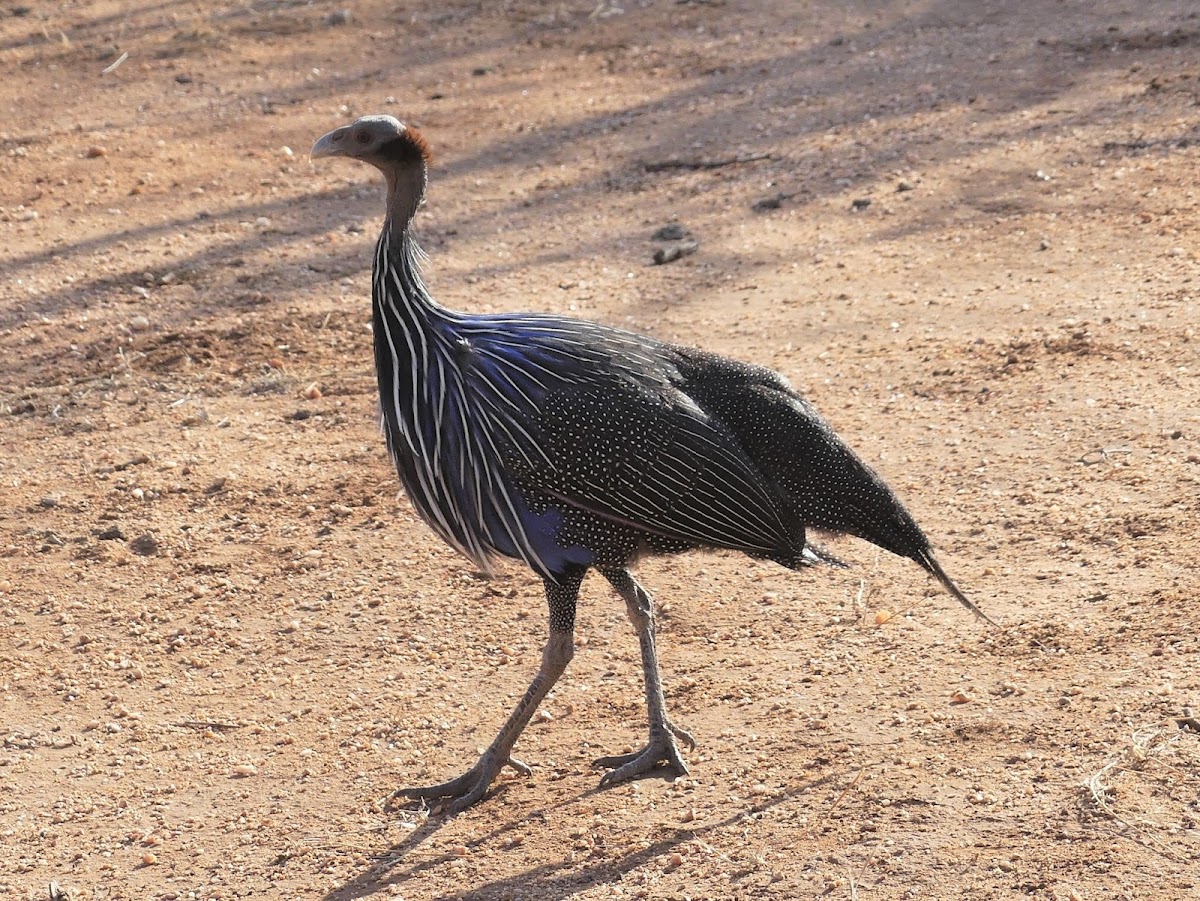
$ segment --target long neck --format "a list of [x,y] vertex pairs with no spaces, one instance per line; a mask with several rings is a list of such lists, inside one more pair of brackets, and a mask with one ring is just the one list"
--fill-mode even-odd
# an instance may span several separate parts
[[412,233],[412,222],[423,198],[426,186],[426,169],[423,165],[383,169],[387,185],[386,217],[376,250],[374,296],[376,317],[389,309],[402,318],[408,327],[421,327],[443,309],[434,301],[420,276],[421,265],[425,258]]
[[428,326],[430,320],[437,318],[443,310],[432,297],[421,276],[420,269],[425,256],[409,230],[396,230],[385,225],[377,244],[374,263],[373,284],[374,311],[376,316],[387,314],[401,319],[408,328]]
[[383,172],[387,186],[385,231],[392,233],[397,244],[402,235],[406,235],[424,196],[427,182],[427,172],[424,165],[407,165],[384,168]]
[[485,561],[488,551],[477,536],[472,535],[446,493],[446,481],[441,472],[446,433],[443,423],[448,403],[461,410],[461,401],[451,402],[447,395],[462,381],[453,374],[454,317],[432,299],[419,273],[423,255],[411,234],[410,226],[420,195],[388,179],[388,217],[377,244],[372,284],[374,348],[382,420],[387,443],[405,487],[419,512],[445,540],[477,561]]
[[433,300],[419,273],[423,255],[411,232],[411,223],[424,191],[424,169],[415,167],[397,172],[386,172],[388,187],[387,217],[376,248],[372,283],[374,348],[381,405],[389,445],[395,455],[403,455],[406,449],[420,456],[438,443],[438,436],[427,434],[430,418],[419,414],[429,409],[431,398],[441,396],[447,384],[444,367],[448,357],[447,348],[453,338],[452,315]]

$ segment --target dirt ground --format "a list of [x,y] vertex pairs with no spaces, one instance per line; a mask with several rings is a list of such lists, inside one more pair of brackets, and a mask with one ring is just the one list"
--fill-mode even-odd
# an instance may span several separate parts
[[[1200,252],[1200,19],[1193,0],[927,1],[616,0],[545,3],[214,0],[0,2],[0,897],[93,899],[734,899],[1176,899],[1200,897],[1200,612],[1196,609],[1200,500]],[[905,498],[950,572],[1003,628],[980,624],[913,566],[856,541],[833,542],[852,570],[794,573],[724,552],[645,561],[639,571],[658,599],[668,708],[698,739],[689,778],[598,789],[592,758],[642,744],[645,726],[637,647],[620,602],[595,578],[585,584],[576,660],[518,747],[534,776],[504,775],[487,801],[455,818],[383,806],[391,789],[454,776],[487,744],[536,669],[546,628],[540,582],[514,565],[490,581],[433,538],[401,494],[376,427],[367,274],[383,201],[375,172],[343,161],[307,161],[318,135],[366,112],[389,112],[422,128],[438,155],[420,228],[435,296],[458,309],[565,311],[770,364],[792,380]],[[696,254],[655,267],[653,231],[676,221],[701,241]]]

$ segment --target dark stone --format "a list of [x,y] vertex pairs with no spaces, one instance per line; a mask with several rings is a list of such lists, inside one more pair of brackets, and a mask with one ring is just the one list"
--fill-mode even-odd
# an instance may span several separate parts
[[699,242],[693,239],[674,244],[654,252],[653,261],[657,266],[673,262],[685,256],[695,253],[699,246]]
[[159,553],[160,547],[159,543],[156,537],[149,533],[146,533],[134,539],[130,544],[131,551],[139,556],[155,556]]

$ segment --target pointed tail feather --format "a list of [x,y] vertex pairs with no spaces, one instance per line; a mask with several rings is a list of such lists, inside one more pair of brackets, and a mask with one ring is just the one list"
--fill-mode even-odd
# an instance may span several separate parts
[[944,571],[927,547],[918,554],[912,555],[915,560],[941,583],[949,593],[975,615],[996,628],[1000,628],[999,624],[994,621],[963,593]]

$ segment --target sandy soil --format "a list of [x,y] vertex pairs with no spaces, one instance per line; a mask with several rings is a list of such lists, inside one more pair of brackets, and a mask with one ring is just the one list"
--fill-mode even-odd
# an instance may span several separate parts
[[[1024,898],[1200,898],[1200,615],[1196,608],[1200,463],[1198,382],[1200,19],[1191,0],[1021,2],[668,0],[472,3],[294,2],[0,2],[0,896],[47,899],[51,882],[75,899]],[[314,168],[306,150],[320,133],[366,112],[390,112],[422,127],[439,157],[420,225],[438,298],[461,309],[565,311],[771,364],[801,388],[907,500],[952,575],[1004,628],[979,624],[912,566],[854,541],[834,544],[855,568],[794,574],[729,553],[646,561],[640,573],[658,598],[669,708],[699,739],[690,778],[598,789],[592,757],[642,744],[645,726],[636,643],[616,597],[589,578],[575,662],[517,749],[535,768],[458,818],[383,808],[389,790],[459,773],[489,740],[537,666],[546,625],[539,583],[515,566],[489,581],[429,535],[399,491],[375,426],[367,273],[382,202],[373,171],[336,160]],[[696,255],[654,267],[655,229],[678,221],[702,242]],[[663,161],[725,163],[707,168],[654,168]]]

